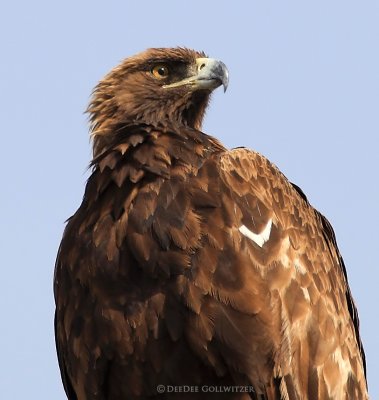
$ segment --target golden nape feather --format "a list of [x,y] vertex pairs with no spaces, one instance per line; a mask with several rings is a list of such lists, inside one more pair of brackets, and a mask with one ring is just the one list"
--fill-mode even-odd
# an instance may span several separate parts
[[107,75],[95,88],[89,108],[94,155],[91,175],[86,186],[82,204],[67,223],[56,260],[54,284],[56,306],[55,329],[58,358],[65,391],[69,400],[170,399],[280,399],[284,400],[311,399],[359,400],[368,399],[364,353],[360,337],[357,312],[348,284],[346,272],[331,225],[309,202],[301,190],[293,184],[269,161],[260,154],[243,148],[228,150],[215,139],[200,130],[212,90],[228,84],[228,70],[222,62],[185,48],[151,49],[127,59]]

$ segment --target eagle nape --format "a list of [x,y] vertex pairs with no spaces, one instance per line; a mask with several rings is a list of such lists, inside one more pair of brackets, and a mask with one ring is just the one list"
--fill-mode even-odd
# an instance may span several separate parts
[[103,78],[95,88],[88,109],[93,150],[92,168],[81,205],[67,223],[57,255],[54,278],[56,348],[64,387],[69,400],[218,399],[233,400],[368,399],[364,351],[360,337],[358,315],[334,232],[328,220],[315,209],[300,188],[293,184],[264,156],[245,148],[227,149],[215,138],[202,132],[202,123],[212,90],[222,85],[226,91],[229,79],[226,65],[188,48],[158,48],[148,50],[126,59]]

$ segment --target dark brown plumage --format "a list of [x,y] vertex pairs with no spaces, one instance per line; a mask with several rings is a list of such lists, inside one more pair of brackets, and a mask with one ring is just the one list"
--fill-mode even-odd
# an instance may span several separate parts
[[[367,399],[364,353],[359,335],[357,312],[350,293],[344,265],[331,227],[327,220],[310,205],[301,190],[290,182],[263,156],[243,148],[228,151],[215,139],[201,132],[201,124],[211,91],[221,84],[227,85],[227,70],[223,64],[191,50],[178,49],[152,49],[126,60],[102,80],[95,90],[89,109],[94,150],[92,169],[81,206],[68,222],[57,257],[54,287],[56,303],[56,339],[58,358],[65,390],[70,400],[215,398],[236,399]],[[157,393],[157,385],[189,385],[197,388],[198,393]],[[247,388],[249,393],[209,393],[204,386]]]

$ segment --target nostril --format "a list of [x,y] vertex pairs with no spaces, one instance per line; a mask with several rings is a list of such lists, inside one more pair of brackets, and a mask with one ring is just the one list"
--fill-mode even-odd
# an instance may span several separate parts
[[207,65],[204,63],[202,63],[199,68],[201,70]]

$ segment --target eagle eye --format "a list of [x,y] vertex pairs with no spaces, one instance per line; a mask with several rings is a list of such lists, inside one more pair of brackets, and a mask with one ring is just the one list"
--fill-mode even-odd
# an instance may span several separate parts
[[151,72],[155,78],[162,79],[166,78],[169,74],[169,70],[167,66],[162,64],[160,64],[155,66],[154,66],[151,71]]

